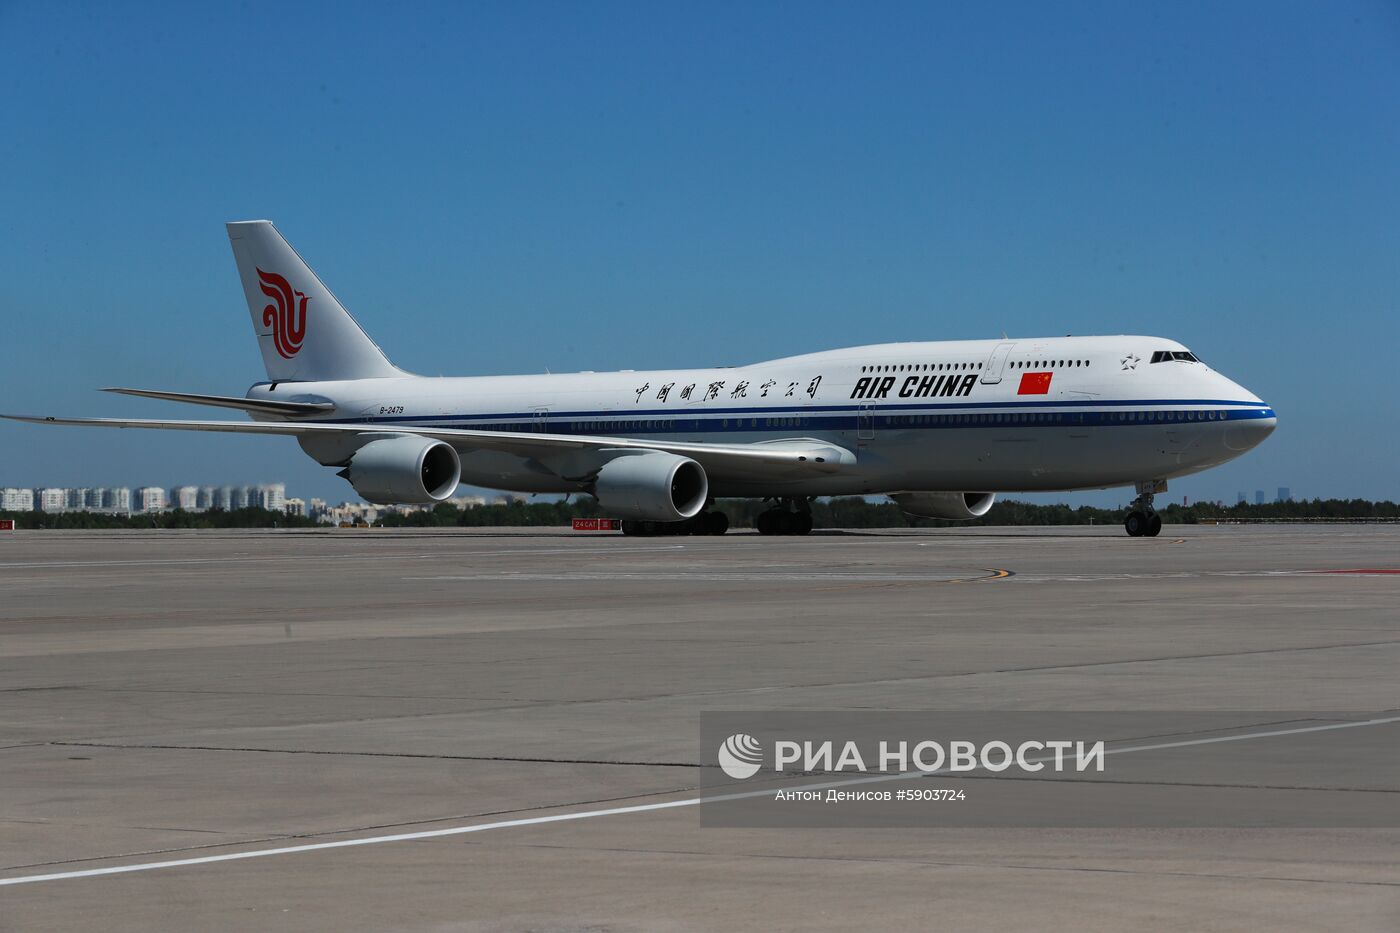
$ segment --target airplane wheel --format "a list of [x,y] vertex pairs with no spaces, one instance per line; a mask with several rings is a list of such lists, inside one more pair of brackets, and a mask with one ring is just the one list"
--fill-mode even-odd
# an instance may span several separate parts
[[712,511],[704,514],[704,533],[710,535],[722,535],[727,532],[729,525],[729,520],[727,514],[721,511]]
[[797,515],[794,513],[783,511],[776,512],[776,533],[784,536],[796,534],[797,524]]
[[1154,513],[1149,519],[1147,528],[1145,532],[1146,536],[1154,537],[1160,534],[1162,527],[1162,520],[1159,514]]
[[1125,519],[1124,526],[1128,535],[1134,537],[1142,536],[1146,533],[1148,525],[1148,519],[1142,512],[1134,511],[1128,514]]
[[773,535],[779,533],[778,524],[778,512],[770,510],[760,513],[755,520],[755,527],[759,534],[764,535]]
[[794,514],[793,527],[791,533],[797,535],[805,536],[811,532],[813,525],[812,517],[810,512],[800,512]]

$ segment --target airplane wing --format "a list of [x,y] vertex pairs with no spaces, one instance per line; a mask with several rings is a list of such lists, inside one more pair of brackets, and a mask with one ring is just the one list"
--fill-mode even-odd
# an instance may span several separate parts
[[307,416],[334,410],[334,405],[329,402],[316,402],[248,399],[247,398],[116,387],[101,388],[105,392],[218,407],[232,408],[252,412],[291,416]]
[[528,457],[541,457],[574,451],[635,450],[656,450],[691,457],[710,470],[724,471],[727,466],[749,472],[766,467],[780,469],[784,475],[833,473],[856,462],[855,455],[847,449],[818,439],[798,438],[748,444],[717,444],[585,435],[506,432],[400,424],[391,426],[369,423],[259,422],[91,418],[63,418],[46,416],[0,415],[4,419],[40,424],[283,435],[295,436],[321,434],[411,435],[439,439],[461,449],[496,450]]

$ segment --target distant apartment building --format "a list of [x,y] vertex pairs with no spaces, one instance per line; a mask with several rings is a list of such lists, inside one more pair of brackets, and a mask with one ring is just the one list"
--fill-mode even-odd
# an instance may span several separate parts
[[68,501],[66,489],[50,487],[38,490],[37,501],[38,509],[45,512],[60,512],[66,510]]
[[1287,502],[1291,501],[1291,491],[1289,487],[1278,487],[1277,492],[1277,502]]
[[1264,490],[1260,489],[1255,491],[1255,504],[1262,505],[1266,502]]
[[376,521],[381,513],[381,507],[362,503],[343,502],[336,506],[325,508],[322,519],[336,524],[345,523],[357,524],[362,523],[372,523]]
[[1237,495],[1237,504],[1241,505],[1246,504],[1248,500],[1247,495],[1244,491],[1239,491]]
[[305,517],[307,513],[306,502],[302,499],[294,497],[285,498],[284,507],[285,513],[291,516]]
[[23,512],[34,511],[34,490],[26,488],[7,487],[0,490],[0,511]]
[[0,511],[42,511],[55,513],[87,510],[120,513],[159,511],[172,508],[195,511],[211,508],[241,508],[249,506],[287,512],[289,504],[294,504],[298,515],[312,514],[317,509],[326,509],[323,500],[288,499],[285,483],[270,483],[257,486],[221,487],[188,485],[173,487],[168,490],[153,486],[142,487],[134,491],[127,487],[44,487],[38,488],[0,487]]
[[285,484],[279,483],[265,484],[258,487],[258,503],[262,508],[275,511],[281,511],[285,510],[286,494]]
[[162,511],[166,508],[167,502],[165,490],[159,487],[141,487],[135,491],[135,510],[142,512]]

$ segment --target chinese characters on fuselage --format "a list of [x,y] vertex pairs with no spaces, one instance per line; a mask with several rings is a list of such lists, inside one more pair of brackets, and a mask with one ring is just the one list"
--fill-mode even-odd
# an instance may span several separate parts
[[[700,401],[708,401],[718,399],[726,385],[726,381],[720,380],[708,384]],[[748,380],[740,380],[729,392],[729,399],[749,398],[748,391],[752,382]],[[661,386],[655,396],[657,400],[664,403],[669,401],[676,383],[672,381]],[[815,399],[819,387],[823,379],[821,374],[810,379],[804,391],[809,398]],[[690,383],[682,388],[677,396],[684,401],[693,401],[692,394],[697,387],[697,383]],[[635,403],[639,404],[643,395],[650,390],[652,384],[648,382],[633,390],[635,395]],[[761,393],[760,398],[768,396],[768,391],[778,385],[777,380],[769,379],[760,385]],[[801,385],[801,381],[789,382],[784,397],[793,397]]]

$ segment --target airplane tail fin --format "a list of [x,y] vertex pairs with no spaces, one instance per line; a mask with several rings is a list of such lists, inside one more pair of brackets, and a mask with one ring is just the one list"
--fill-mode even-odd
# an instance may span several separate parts
[[319,381],[403,376],[268,220],[230,222],[226,226],[269,380],[275,381]]

